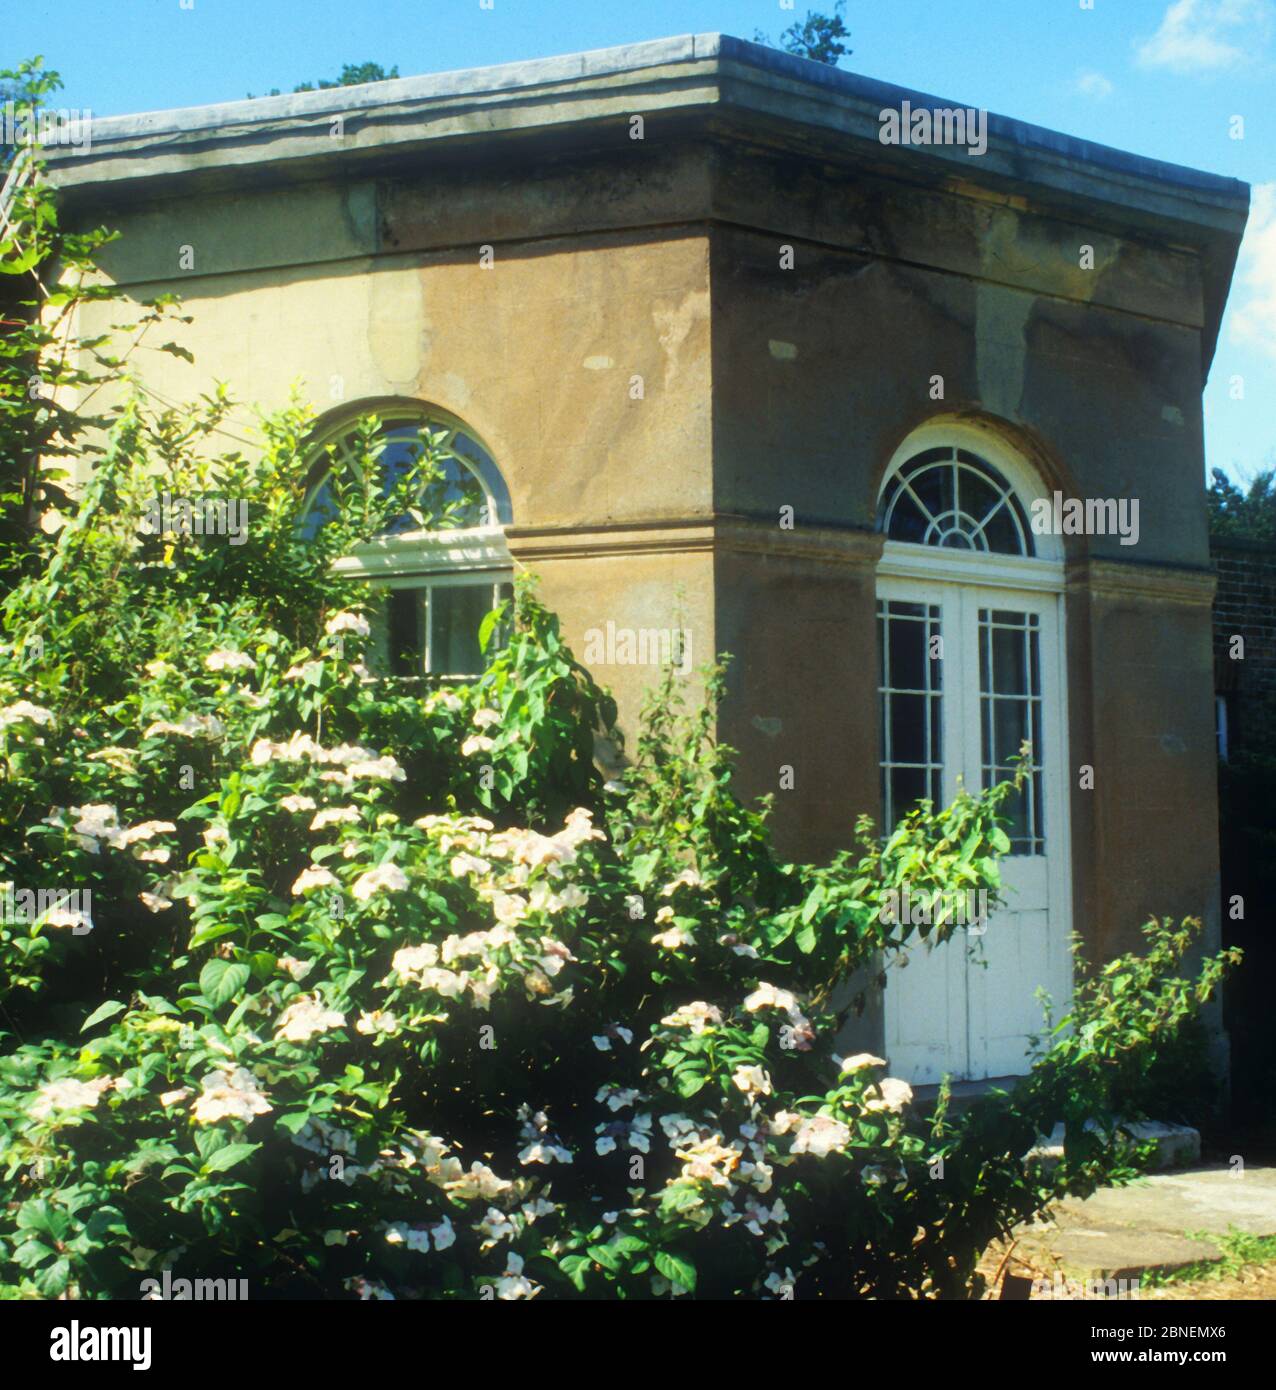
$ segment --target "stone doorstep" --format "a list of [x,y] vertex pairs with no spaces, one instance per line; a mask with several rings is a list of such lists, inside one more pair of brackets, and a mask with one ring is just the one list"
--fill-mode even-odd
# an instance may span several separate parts
[[1223,1252],[1211,1243],[1168,1232],[1124,1230],[1051,1230],[1020,1236],[1015,1253],[1043,1273],[1057,1265],[1065,1275],[1082,1280],[1135,1279],[1153,1272],[1169,1273],[1200,1261],[1216,1262],[1223,1257]]
[[[1155,1142],[1156,1147],[1152,1162],[1152,1170],[1164,1170],[1199,1162],[1201,1154],[1200,1133],[1192,1127],[1158,1122],[1133,1122],[1119,1122],[1119,1128],[1138,1143]],[[1048,1165],[1061,1161],[1064,1155],[1064,1125],[1060,1123],[1055,1126],[1050,1136],[1040,1138],[1037,1144],[1024,1155],[1025,1160],[1038,1159]],[[1098,1128],[1091,1122],[1086,1128],[1093,1129]]]
[[1216,1261],[1223,1258],[1223,1249],[1208,1238],[1234,1227],[1254,1235],[1276,1235],[1276,1168],[1250,1168],[1239,1178],[1224,1168],[1187,1170],[1154,1175],[1122,1188],[1103,1188],[1084,1201],[1067,1199],[1056,1206],[1052,1221],[1016,1230],[1017,1252],[1044,1272],[1057,1264],[1067,1274],[1087,1279],[1114,1279],[1136,1277],[1152,1272],[1171,1272],[1198,1261]]
[[[1156,1149],[1151,1163],[1154,1171],[1178,1167],[1199,1162],[1201,1154],[1200,1132],[1188,1126],[1158,1122],[1129,1121],[1120,1123],[1120,1129],[1139,1142],[1156,1141]],[[953,1083],[951,1087],[951,1108],[955,1115],[973,1101],[995,1089],[1010,1091],[1020,1077],[1006,1076],[977,1081]],[[1050,1136],[1039,1136],[1037,1144],[1024,1155],[1025,1160],[1035,1158],[1049,1165],[1062,1159],[1064,1150],[1064,1125],[1055,1124]],[[920,1107],[932,1105],[938,1097],[940,1086],[930,1084],[914,1086],[914,1103]],[[1088,1126],[1092,1130],[1097,1127],[1092,1121]]]

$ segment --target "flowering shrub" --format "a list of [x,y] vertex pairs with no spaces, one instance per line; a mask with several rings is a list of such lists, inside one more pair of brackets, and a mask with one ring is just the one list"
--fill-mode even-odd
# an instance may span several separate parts
[[[709,671],[705,701],[688,711],[672,675],[652,698],[631,766],[605,783],[592,754],[616,709],[564,646],[556,622],[524,583],[483,678],[429,691],[374,678],[366,667],[368,593],[331,573],[331,558],[403,510],[373,486],[337,490],[335,521],[310,540],[300,534],[308,416],[298,407],[264,420],[252,457],[217,449],[229,402],[220,392],[188,412],[122,411],[87,486],[0,605],[0,883],[79,895],[0,922],[0,1292],[12,1296],[134,1297],[162,1271],[247,1280],[251,1296],[394,1298],[941,1296],[968,1293],[985,1243],[1065,1190],[1082,1190],[1125,1170],[1127,1156],[1104,1125],[1112,1077],[1176,1031],[1219,979],[1221,960],[1180,982],[1180,937],[1156,928],[1152,957],[1108,965],[1019,1088],[951,1115],[946,1096],[926,1112],[873,1055],[838,1056],[835,1037],[855,1005],[835,987],[920,935],[946,940],[954,921],[903,927],[883,907],[894,893],[996,892],[1005,788],[910,813],[882,844],[861,821],[858,846],[823,866],[783,864],[771,853],[765,813],[731,794],[731,753],[712,739],[722,671]],[[241,545],[204,535],[152,536],[143,523],[158,477],[172,493],[245,498],[251,523]],[[1021,1157],[1058,1118],[1068,1123],[1066,1160],[1047,1174]]]
[[[130,1296],[162,1268],[247,1279],[257,1294],[399,1297],[932,1295],[966,1290],[982,1243],[1063,1187],[1096,1182],[1123,1159],[1083,1124],[1102,1108],[1102,1076],[1191,1009],[1182,992],[1161,1013],[1105,996],[1105,1026],[1064,1032],[1015,1097],[923,1116],[878,1057],[836,1055],[837,982],[918,932],[880,909],[892,890],[996,889],[1001,789],[905,819],[889,839],[818,867],[779,864],[769,851],[765,815],[731,796],[729,753],[710,738],[719,672],[698,711],[680,711],[673,678],[656,694],[630,771],[604,785],[590,752],[614,708],[562,644],[555,621],[522,585],[511,639],[474,685],[423,692],[372,680],[363,664],[365,591],[343,588],[296,537],[298,416],[267,421],[261,459],[200,464],[277,522],[233,552],[204,536],[152,541],[138,529],[147,472],[174,423],[130,410],[46,568],[7,596],[0,662],[0,742],[5,780],[0,856],[5,880],[92,889],[91,913],[60,910],[0,930],[10,1051],[0,1067],[0,1140],[5,1176],[0,1279],[23,1295]],[[1068,1162],[1047,1179],[1019,1157],[1057,1117],[1076,1132]]]

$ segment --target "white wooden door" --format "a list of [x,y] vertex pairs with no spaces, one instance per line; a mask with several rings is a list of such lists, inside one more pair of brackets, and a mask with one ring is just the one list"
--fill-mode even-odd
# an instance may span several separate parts
[[920,942],[887,972],[886,1044],[893,1073],[920,1084],[1023,1074],[1028,1068],[1029,1035],[1041,1031],[1042,1009],[1036,991],[1045,989],[1058,1007],[1067,1004],[1071,989],[1062,658],[1058,595],[885,577],[878,584],[884,822],[891,825],[921,796],[946,805],[961,785],[975,790],[1011,776],[1010,760],[1028,740],[1033,768],[1024,791],[1011,803],[1011,851],[1001,862],[1004,903],[983,926],[958,930],[947,944],[933,949]]

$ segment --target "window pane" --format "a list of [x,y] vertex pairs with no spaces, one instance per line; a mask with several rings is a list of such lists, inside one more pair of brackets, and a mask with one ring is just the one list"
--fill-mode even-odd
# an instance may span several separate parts
[[485,665],[479,642],[479,631],[482,621],[493,606],[493,584],[487,583],[458,586],[435,586],[430,591],[430,626],[429,671],[436,675],[477,675],[482,673]]
[[888,833],[919,799],[940,800],[942,777],[941,703],[942,661],[930,656],[930,640],[940,636],[939,606],[899,601],[880,601],[879,606],[879,665],[881,705],[883,828]]
[[1003,694],[1027,694],[1027,678],[1023,632],[1019,630],[996,627],[992,629],[994,691]]
[[988,549],[993,552],[1012,555],[1025,553],[1025,546],[1010,503],[1007,501],[1002,503],[986,522],[983,527],[983,533],[987,541]]
[[423,624],[425,595],[423,590],[401,589],[391,591],[385,609],[385,620],[387,667],[390,674],[398,676],[420,675],[423,670],[424,637]]
[[[1011,854],[1040,853],[1039,849],[1031,848],[1033,838],[1031,832],[1031,801],[1029,787],[1012,792],[1003,805],[1003,813],[1007,818],[1006,833],[1011,839]],[[1013,776],[1013,770],[1005,767],[994,770],[988,781],[992,784],[1008,780]]]
[[924,542],[929,522],[928,518],[911,495],[907,493],[900,497],[892,514],[890,534],[892,539],[919,544]]
[[923,451],[901,466],[885,484],[879,502],[878,523],[891,540],[968,551],[981,551],[1020,556],[1033,556],[1034,546],[1023,505],[997,469],[967,450],[942,447]]
[[1000,504],[1002,493],[992,483],[973,469],[964,466],[958,473],[960,493],[959,501],[960,509],[978,525]]
[[891,745],[892,761],[898,763],[922,763],[926,761],[926,697],[919,695],[893,694],[891,698]]
[[1023,790],[1015,793],[1005,804],[1012,854],[1043,854],[1045,850],[1042,790],[1041,702],[1039,646],[1039,621],[1036,615],[1006,610],[979,610],[980,687],[983,785],[987,787],[1013,776],[1011,763],[1026,740],[1031,743],[1028,780]]
[[919,623],[892,620],[890,624],[890,684],[892,689],[920,691],[927,689],[927,669],[928,661],[925,641],[918,639],[924,636],[924,627]]
[[954,470],[947,464],[924,469],[913,475],[909,480],[911,490],[932,517],[938,517],[952,511],[954,504]]
[[890,799],[893,806],[893,822],[885,828],[889,831],[893,830],[896,823],[921,800],[930,795],[926,770],[921,768],[894,767],[890,772]]
[[1030,731],[1027,701],[1016,699],[996,699],[990,702],[994,706],[993,721],[994,736],[993,749],[993,760],[999,765],[1005,765],[1019,754],[1023,742],[1028,740]]

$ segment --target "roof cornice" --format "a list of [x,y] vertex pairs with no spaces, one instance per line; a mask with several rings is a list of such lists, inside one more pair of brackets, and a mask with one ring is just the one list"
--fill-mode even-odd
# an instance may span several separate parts
[[123,158],[128,166],[111,172],[110,180],[148,176],[147,164],[195,147],[248,148],[258,162],[323,154],[323,149],[282,151],[271,147],[289,133],[332,144],[331,127],[336,118],[379,131],[383,145],[454,135],[449,118],[464,108],[491,113],[472,134],[496,135],[515,126],[514,112],[538,107],[547,125],[597,119],[596,104],[610,94],[632,93],[644,107],[658,108],[679,89],[699,90],[722,106],[741,107],[874,144],[885,158],[894,154],[908,161],[937,161],[976,177],[988,170],[1019,180],[1032,172],[1040,182],[1058,181],[1060,164],[1072,170],[1066,180],[1070,193],[1085,193],[1084,182],[1159,185],[1169,197],[1186,198],[1232,210],[1248,205],[1249,186],[1240,181],[1135,155],[996,114],[989,114],[989,149],[978,158],[954,146],[884,147],[878,142],[879,112],[908,100],[913,109],[961,108],[963,104],[869,78],[726,35],[701,33],[570,55],[279,96],[94,119],[90,151],[55,146],[47,152],[59,182],[71,187],[92,179],[93,167]]
[[559,151],[627,143],[630,117],[643,115],[648,141],[694,133],[762,140],[907,181],[977,193],[981,188],[1107,231],[1201,254],[1206,298],[1203,358],[1209,362],[1248,210],[1250,188],[1240,181],[1127,153],[990,113],[986,153],[973,157],[963,145],[882,145],[880,113],[908,101],[913,110],[961,109],[963,105],[712,32],[675,37],[572,55],[215,105],[93,119],[89,148],[52,147],[45,152],[49,170],[69,206],[101,207],[182,194],[336,177],[378,177],[429,159],[495,157],[517,137],[537,139]]

